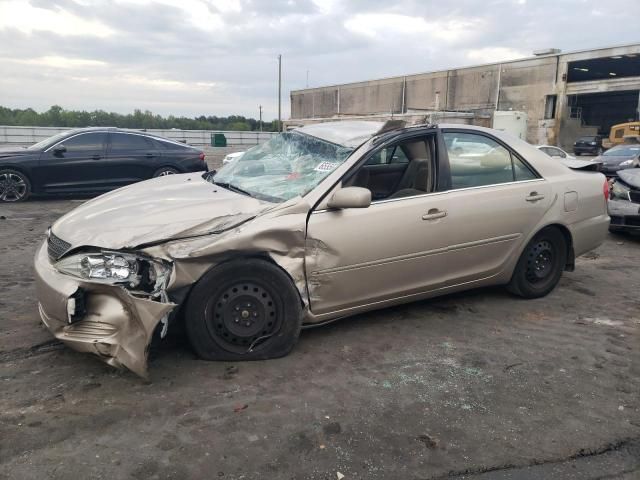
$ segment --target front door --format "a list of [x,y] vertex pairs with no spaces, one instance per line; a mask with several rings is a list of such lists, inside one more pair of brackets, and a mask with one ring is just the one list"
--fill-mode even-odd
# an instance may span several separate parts
[[[107,132],[86,132],[69,137],[50,148],[41,155],[38,171],[41,185],[46,193],[69,192],[95,192],[105,175],[109,175],[104,166]],[[56,149],[64,145],[64,150]]]
[[[369,208],[333,210],[320,207],[311,213],[308,222],[306,245],[306,271],[311,311],[317,315],[347,311],[351,308],[375,304],[398,298],[407,298],[442,286],[442,270],[446,267],[447,237],[447,193],[435,192],[434,167],[436,162],[433,136],[408,140],[402,144],[408,163],[403,179],[389,174],[393,187],[380,186],[376,178],[376,192],[387,192],[385,198],[374,199]],[[351,178],[357,179],[358,186],[368,188],[372,175],[361,175],[359,170]],[[368,162],[362,168],[370,168],[372,162]]]

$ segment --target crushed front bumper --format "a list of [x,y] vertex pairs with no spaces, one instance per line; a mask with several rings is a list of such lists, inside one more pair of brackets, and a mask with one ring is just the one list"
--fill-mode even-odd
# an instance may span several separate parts
[[116,367],[125,367],[143,377],[147,378],[147,363],[148,347],[157,324],[177,306],[172,303],[164,303],[134,296],[123,287],[98,284],[83,281],[61,273],[52,266],[47,253],[47,246],[45,241],[37,251],[35,259],[36,286],[39,310],[42,321],[55,337],[77,351],[93,353],[109,364]]
[[610,199],[608,202],[608,211],[611,218],[610,231],[623,231],[640,232],[640,204],[620,199]]

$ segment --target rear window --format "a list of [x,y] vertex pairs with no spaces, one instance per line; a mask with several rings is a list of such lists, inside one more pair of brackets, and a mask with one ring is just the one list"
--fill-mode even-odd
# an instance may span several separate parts
[[188,145],[175,142],[167,141],[154,138],[154,139],[158,145],[159,144],[162,148],[169,150],[184,149],[190,149],[194,148]]
[[631,156],[640,155],[640,146],[625,146],[623,147],[615,147],[605,152],[603,156]]
[[597,139],[597,137],[592,137],[592,136],[590,137],[581,137],[577,140],[580,142],[589,142],[596,141]]

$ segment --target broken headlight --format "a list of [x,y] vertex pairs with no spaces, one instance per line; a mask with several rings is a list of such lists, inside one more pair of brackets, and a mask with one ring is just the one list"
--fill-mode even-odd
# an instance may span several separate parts
[[614,198],[621,199],[629,201],[630,199],[629,195],[630,189],[620,182],[618,181],[613,183],[611,187],[611,197]]
[[64,258],[55,264],[55,268],[61,272],[88,281],[113,285],[122,285],[132,289],[140,289],[152,293],[157,291],[166,278],[169,268],[161,262],[145,257],[127,253],[103,251],[99,253],[90,253],[74,255]]

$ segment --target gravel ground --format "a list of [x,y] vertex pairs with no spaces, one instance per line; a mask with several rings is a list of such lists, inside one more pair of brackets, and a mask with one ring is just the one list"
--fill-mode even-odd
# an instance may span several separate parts
[[491,479],[640,478],[640,238],[613,235],[596,251],[578,260],[575,272],[565,274],[558,288],[546,298],[530,301],[515,299],[499,288],[477,290],[362,315],[332,325],[303,332],[299,345],[289,357],[270,361],[232,364],[197,361],[179,332],[173,332],[152,356],[149,383],[129,373],[116,371],[91,356],[73,352],[54,341],[38,321],[31,260],[48,224],[80,202],[75,200],[41,200],[0,208],[0,479],[49,478],[167,479],[171,478],[276,479],[423,479],[454,478]]

